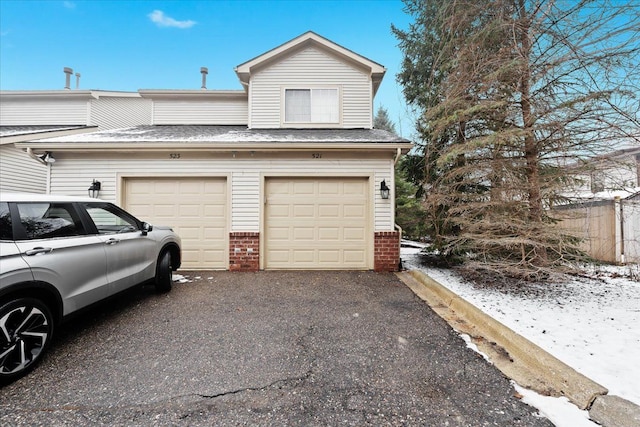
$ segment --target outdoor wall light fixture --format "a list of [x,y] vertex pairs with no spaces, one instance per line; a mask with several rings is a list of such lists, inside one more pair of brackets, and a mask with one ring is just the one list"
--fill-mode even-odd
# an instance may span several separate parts
[[93,198],[97,198],[101,189],[101,182],[94,179],[89,188],[88,187],[88,192],[89,196]]
[[388,187],[387,186],[385,180],[382,180],[380,186],[380,194],[382,199],[389,199],[390,192],[390,188]]
[[44,163],[47,164],[51,164],[55,163],[56,159],[53,156],[51,152],[48,151],[43,154],[37,157]]

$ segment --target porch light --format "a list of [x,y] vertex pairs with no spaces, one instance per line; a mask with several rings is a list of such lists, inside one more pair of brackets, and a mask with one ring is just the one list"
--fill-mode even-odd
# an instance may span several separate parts
[[101,189],[101,182],[94,179],[89,188],[88,187],[88,192],[89,196],[93,198],[97,198]]
[[382,199],[389,199],[390,191],[389,187],[387,187],[385,180],[382,180],[380,186],[380,194]]
[[45,164],[51,164],[55,163],[56,159],[53,156],[51,152],[48,151],[41,155],[37,157]]

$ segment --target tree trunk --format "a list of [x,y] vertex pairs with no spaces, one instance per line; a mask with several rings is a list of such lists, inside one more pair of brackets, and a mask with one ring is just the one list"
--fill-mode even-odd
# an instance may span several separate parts
[[[523,67],[520,83],[522,117],[524,134],[525,173],[527,178],[528,187],[529,217],[530,224],[533,231],[543,231],[543,208],[539,170],[539,161],[540,151],[536,140],[534,127],[535,123],[534,117],[532,112],[530,83],[531,79],[530,59],[531,47],[530,37],[531,25],[530,18],[526,15],[525,0],[519,0],[520,16],[519,28],[521,52]],[[547,254],[544,245],[534,249],[533,263],[537,265],[547,265]]]

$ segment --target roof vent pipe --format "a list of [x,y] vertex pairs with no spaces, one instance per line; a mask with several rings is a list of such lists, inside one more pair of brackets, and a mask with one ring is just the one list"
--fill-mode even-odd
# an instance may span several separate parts
[[202,75],[202,85],[201,89],[206,90],[206,80],[208,72],[208,68],[206,67],[201,67],[200,71]]
[[76,72],[75,74],[76,80],[76,90],[79,89],[79,86],[81,74]]
[[73,72],[73,70],[72,69],[68,67],[64,67],[64,69],[63,70],[66,76],[65,81],[65,85],[64,89],[66,90],[70,90],[70,83],[71,75]]

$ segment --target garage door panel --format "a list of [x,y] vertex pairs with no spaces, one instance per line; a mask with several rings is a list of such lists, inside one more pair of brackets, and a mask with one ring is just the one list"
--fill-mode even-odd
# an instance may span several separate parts
[[321,241],[330,241],[334,242],[340,240],[340,228],[336,227],[322,227],[318,229],[318,239]]
[[281,249],[279,250],[276,249],[272,250],[268,253],[269,259],[267,260],[273,263],[285,263],[289,261],[289,250],[285,249]]
[[291,237],[290,236],[290,228],[288,227],[271,227],[268,229],[268,233],[274,241],[289,241]]
[[201,178],[173,177],[159,178],[127,178],[125,182],[125,207],[138,217],[153,224],[172,226],[182,239],[183,269],[227,269],[228,248],[226,178]]
[[226,258],[226,251],[220,250],[204,250],[204,259],[206,263],[214,264],[217,263],[221,263],[225,262]]
[[343,184],[343,190],[344,194],[357,195],[361,197],[367,194],[368,182],[364,181],[345,181]]
[[139,181],[135,182],[129,183],[128,189],[128,194],[132,195],[141,194],[145,195],[154,192],[153,183],[151,182],[143,182]]
[[305,205],[299,205],[293,206],[293,214],[294,218],[314,218],[315,216],[315,206],[311,204],[307,204]]
[[340,192],[341,183],[337,182],[338,181],[335,181],[331,182],[319,182],[318,185],[318,194],[321,195],[338,195]]
[[181,204],[179,207],[179,214],[181,217],[202,218],[204,209],[199,205],[193,205]]
[[203,206],[204,215],[208,218],[216,219],[216,217],[219,221],[224,219],[226,209],[225,205],[219,204],[221,205],[212,205],[208,204]]
[[179,184],[179,191],[184,194],[199,195],[203,193],[203,188],[204,186],[202,182],[194,181],[181,181]]
[[365,207],[361,205],[344,205],[343,208],[343,214],[344,218],[355,218],[360,219],[364,217],[365,217],[366,213],[365,211]]
[[363,262],[365,262],[366,252],[362,250],[344,250],[343,253],[345,263],[352,264],[360,264]]
[[270,216],[271,216],[275,218],[288,218],[290,215],[289,205],[273,204],[270,203],[269,208],[270,212]]
[[293,231],[293,238],[296,240],[306,240],[310,241],[314,240],[315,236],[315,232],[314,228],[310,227],[296,227]]
[[224,229],[225,228],[208,226],[202,226],[200,233],[204,236],[205,240],[209,240],[216,239],[214,240],[224,239],[226,232]]
[[334,268],[364,269],[369,268],[369,234],[370,226],[368,195],[369,187],[367,178],[269,178],[266,182],[267,201],[265,213],[265,269],[309,269]]
[[321,218],[325,218],[329,217],[334,218],[339,218],[340,216],[340,212],[341,210],[339,205],[335,204],[331,204],[327,205],[322,205],[318,207],[318,213]]
[[360,242],[366,239],[365,230],[366,229],[364,229],[360,227],[358,228],[344,228],[343,231],[343,236],[344,240],[349,241],[355,241]]
[[334,249],[332,250],[320,250],[318,251],[319,261],[321,263],[329,263],[336,264],[340,262],[340,255],[339,250]]
[[313,263],[314,259],[315,251],[309,250],[295,250],[297,251],[292,251],[293,259],[294,263],[302,264],[306,264],[307,265]]
[[315,194],[315,190],[314,183],[312,182],[293,182],[293,194],[295,194],[299,196],[307,195],[312,196]]

